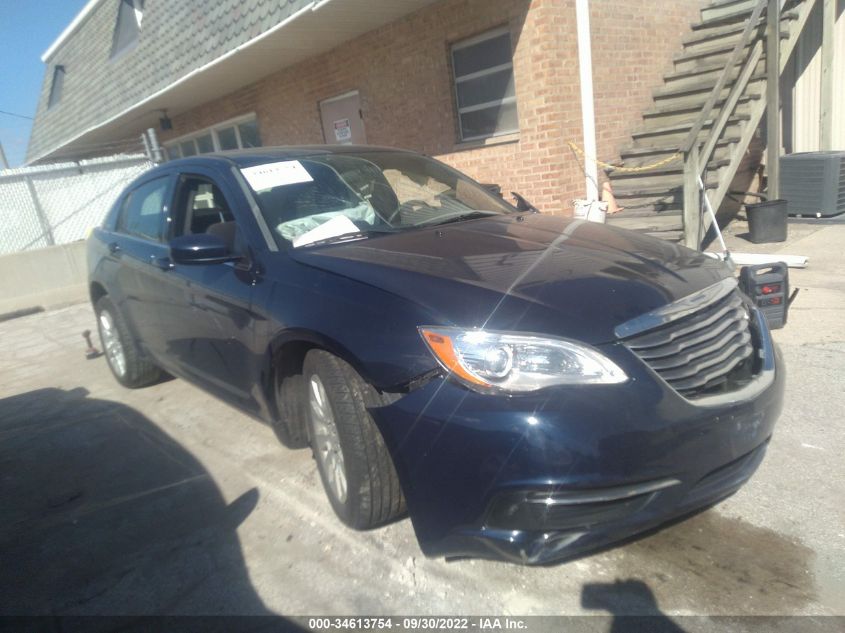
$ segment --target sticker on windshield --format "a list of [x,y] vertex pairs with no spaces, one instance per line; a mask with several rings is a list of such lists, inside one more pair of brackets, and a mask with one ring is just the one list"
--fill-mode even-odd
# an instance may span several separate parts
[[241,169],[241,172],[254,191],[262,191],[276,187],[314,181],[311,176],[298,160],[269,163]]

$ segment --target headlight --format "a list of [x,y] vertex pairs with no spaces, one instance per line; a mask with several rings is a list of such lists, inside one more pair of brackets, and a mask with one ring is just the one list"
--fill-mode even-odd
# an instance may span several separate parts
[[462,330],[457,328],[420,326],[419,331],[434,356],[445,369],[468,386],[484,391],[497,389],[512,392],[528,392],[555,385],[609,384],[625,382],[627,377],[623,370],[596,350],[588,346],[562,339],[480,330]]

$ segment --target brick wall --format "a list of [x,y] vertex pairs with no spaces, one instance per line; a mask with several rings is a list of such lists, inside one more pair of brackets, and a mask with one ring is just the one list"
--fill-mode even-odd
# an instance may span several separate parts
[[[357,38],[333,50],[283,70],[237,92],[173,118],[173,130],[162,137],[165,141],[252,111],[256,112],[264,145],[323,143],[318,102],[355,89],[359,91],[368,143],[414,149],[438,157],[480,181],[500,184],[504,191],[519,191],[544,211],[570,214],[570,199],[583,194],[584,178],[580,163],[566,146],[567,140],[582,141],[574,0],[444,0]],[[600,157],[613,157],[648,103],[651,88],[657,85],[695,14],[698,0],[593,0],[594,69]],[[510,26],[514,50],[513,59],[520,133],[476,144],[458,142],[449,51],[450,44],[506,24]]]
[[641,113],[652,104],[651,91],[661,84],[663,75],[673,69],[672,56],[681,52],[683,37],[691,32],[690,25],[700,19],[699,9],[705,3],[699,0],[592,0],[590,13],[592,46],[595,113],[596,113],[597,157],[606,162],[618,161],[620,148],[631,143],[630,133],[641,120]]

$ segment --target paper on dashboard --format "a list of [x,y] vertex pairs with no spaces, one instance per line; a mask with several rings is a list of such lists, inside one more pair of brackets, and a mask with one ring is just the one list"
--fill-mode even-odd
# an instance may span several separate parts
[[360,230],[349,218],[344,215],[337,215],[335,217],[304,233],[293,240],[293,247],[298,247],[322,240],[331,238],[346,234],[359,232]]

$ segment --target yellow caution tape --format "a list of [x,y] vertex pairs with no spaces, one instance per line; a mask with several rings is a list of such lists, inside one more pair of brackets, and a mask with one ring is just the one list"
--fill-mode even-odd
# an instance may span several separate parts
[[649,165],[634,167],[626,167],[615,165],[601,161],[594,157],[587,156],[581,148],[571,140],[568,144],[572,150],[583,157],[585,161],[590,161],[595,163],[599,166],[606,169],[611,169],[617,172],[634,173],[649,171],[670,163],[681,157],[681,152],[677,152],[666,158]]

